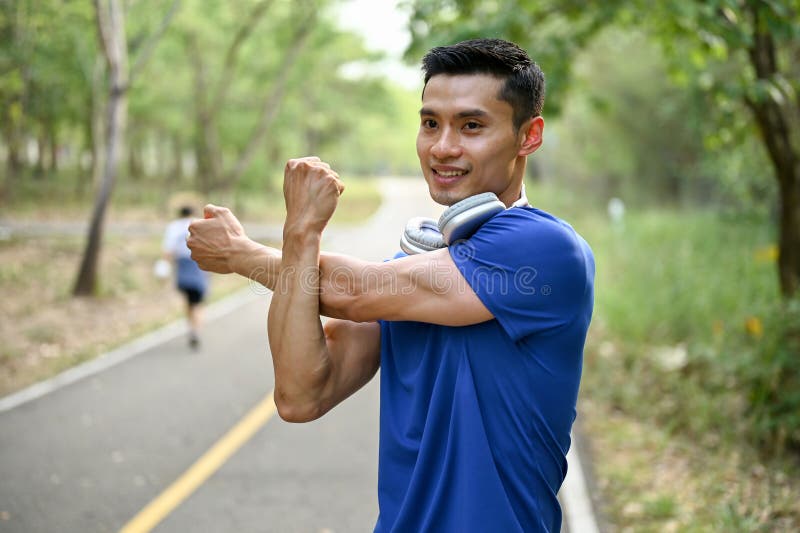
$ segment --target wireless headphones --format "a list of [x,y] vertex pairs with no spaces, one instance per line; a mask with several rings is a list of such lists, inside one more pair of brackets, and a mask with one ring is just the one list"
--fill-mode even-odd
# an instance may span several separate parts
[[[433,219],[422,217],[414,217],[407,223],[400,241],[401,248],[405,253],[412,255],[443,248],[455,242],[469,237],[486,222],[497,214],[505,210],[505,206],[493,192],[485,192],[464,199],[454,204],[444,211],[437,222]],[[513,203],[511,207],[529,206],[523,185],[520,199]]]

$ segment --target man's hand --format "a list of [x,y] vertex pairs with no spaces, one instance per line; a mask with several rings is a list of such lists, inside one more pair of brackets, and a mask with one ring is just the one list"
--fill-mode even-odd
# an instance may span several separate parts
[[304,234],[308,232],[321,233],[335,211],[339,197],[344,189],[344,184],[339,180],[339,175],[317,157],[307,157],[289,160],[285,168],[284,181],[284,191],[287,213],[284,229],[284,235],[291,234],[297,232]]
[[192,252],[191,256],[203,270],[224,274],[236,271],[233,262],[238,254],[249,249],[252,242],[247,237],[241,224],[229,209],[208,204],[204,207],[204,220],[195,220],[190,224],[187,244]]

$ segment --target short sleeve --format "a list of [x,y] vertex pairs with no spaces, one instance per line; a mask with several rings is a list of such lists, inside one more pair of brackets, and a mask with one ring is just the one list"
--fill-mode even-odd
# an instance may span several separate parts
[[190,257],[191,253],[186,243],[186,238],[188,234],[188,227],[190,223],[190,219],[178,219],[170,223],[167,228],[162,243],[162,251],[172,254],[175,258]]
[[173,228],[174,224],[170,223],[167,227],[164,234],[162,241],[162,251],[166,253],[172,253],[173,249],[174,233]]
[[470,238],[451,245],[448,250],[454,262],[468,284],[514,342],[530,335],[554,330],[570,323],[582,307],[592,276],[588,246],[569,225],[544,212],[528,208],[513,208],[500,213],[486,223]]

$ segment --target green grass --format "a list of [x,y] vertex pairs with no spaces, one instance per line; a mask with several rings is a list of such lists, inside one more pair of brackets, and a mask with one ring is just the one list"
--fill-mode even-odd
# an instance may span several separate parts
[[595,313],[587,345],[581,395],[581,418],[590,434],[611,522],[624,531],[792,531],[800,528],[800,449],[800,304],[784,305],[779,296],[775,258],[773,225],[767,217],[724,214],[712,210],[640,209],[629,205],[623,225],[611,225],[603,203],[543,184],[528,188],[534,204],[567,220],[585,237],[594,250],[597,265]]

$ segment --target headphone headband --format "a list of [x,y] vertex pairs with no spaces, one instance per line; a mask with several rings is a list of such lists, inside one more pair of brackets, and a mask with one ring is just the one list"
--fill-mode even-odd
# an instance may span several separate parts
[[[460,240],[468,238],[482,225],[492,217],[506,209],[504,205],[493,192],[485,192],[464,199],[454,204],[444,211],[437,222],[432,219],[421,217],[412,218],[407,224],[400,241],[401,249],[406,253],[411,255],[443,248]],[[523,185],[520,197],[511,207],[520,207],[529,206]]]
[[472,235],[481,225],[506,208],[494,193],[486,192],[466,198],[450,206],[439,218],[438,227],[442,234],[443,241],[448,245]]

